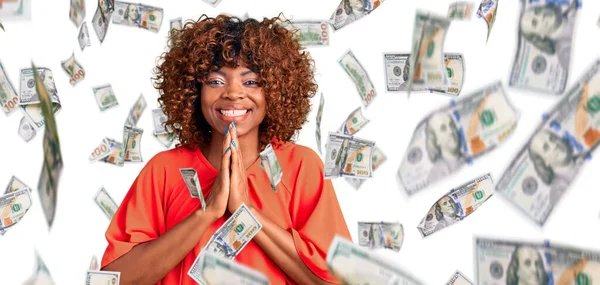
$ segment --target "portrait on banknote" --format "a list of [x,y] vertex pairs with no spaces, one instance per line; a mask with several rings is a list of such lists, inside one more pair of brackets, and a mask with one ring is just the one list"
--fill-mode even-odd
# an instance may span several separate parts
[[461,150],[462,148],[462,142],[459,131],[455,122],[451,115],[446,113],[435,113],[429,120],[425,122],[426,147],[428,159],[434,164],[429,174],[432,181],[437,179],[438,177],[445,176],[453,170],[460,166],[464,162],[461,158],[463,157]]
[[543,285],[548,284],[549,280],[548,275],[544,267],[544,262],[540,253],[535,248],[526,246],[516,246],[513,252],[507,269],[506,285]]

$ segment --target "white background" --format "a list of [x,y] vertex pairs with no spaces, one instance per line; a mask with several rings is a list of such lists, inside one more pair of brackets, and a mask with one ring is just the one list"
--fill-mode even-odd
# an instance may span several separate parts
[[[17,90],[20,69],[31,64],[52,68],[62,105],[57,121],[65,167],[59,185],[57,212],[52,229],[48,230],[36,189],[42,162],[42,133],[27,144],[17,134],[21,114],[17,112],[10,117],[0,116],[0,188],[14,175],[34,189],[33,205],[23,220],[0,239],[0,284],[20,284],[31,275],[34,265],[34,248],[40,252],[56,284],[82,284],[92,255],[102,256],[107,244],[104,236],[109,220],[91,199],[102,185],[117,202],[121,201],[144,164],[127,164],[121,168],[102,163],[88,163],[88,156],[105,136],[121,140],[123,125],[129,110],[141,92],[149,104],[137,125],[145,130],[141,145],[144,162],[164,149],[151,134],[153,129],[151,109],[157,108],[157,91],[152,87],[150,78],[158,56],[164,51],[171,18],[197,19],[203,13],[213,16],[223,12],[241,16],[247,12],[251,17],[275,16],[280,12],[295,19],[328,19],[337,7],[339,0],[267,1],[225,0],[216,8],[197,0],[144,0],[145,4],[164,7],[165,15],[159,34],[145,30],[111,24],[105,40],[101,45],[90,23],[97,5],[96,1],[86,1],[88,27],[93,45],[82,52],[77,41],[78,29],[69,19],[69,0],[49,1],[33,0],[32,22],[4,24],[7,32],[0,32],[0,59]],[[382,52],[410,52],[413,23],[417,7],[445,16],[450,0],[387,0],[370,15],[336,32],[331,31],[330,46],[309,49],[317,66],[316,78],[325,97],[322,131],[325,141],[327,132],[335,130],[352,110],[362,104],[356,88],[337,61],[350,47],[367,71],[377,91],[377,96],[364,114],[372,121],[356,136],[374,140],[389,159],[375,173],[375,177],[356,192],[342,178],[333,181],[349,230],[357,242],[357,221],[399,221],[404,225],[405,239],[401,252],[381,251],[428,284],[444,284],[457,268],[473,279],[473,236],[485,236],[541,240],[545,238],[600,251],[599,190],[597,179],[600,168],[600,159],[594,159],[585,168],[558,205],[544,228],[536,227],[498,195],[460,223],[423,239],[415,227],[437,199],[452,188],[489,171],[496,180],[541,119],[541,115],[552,107],[558,97],[506,88],[510,98],[522,113],[516,132],[501,147],[450,177],[409,198],[397,187],[395,174],[416,125],[428,112],[449,103],[450,98],[434,94],[415,92],[408,101],[405,93],[385,93]],[[504,0],[499,3],[496,23],[486,45],[487,24],[475,16],[469,21],[452,23],[446,37],[445,51],[463,53],[466,61],[466,78],[461,97],[499,79],[506,85],[515,50],[519,0]],[[598,55],[599,31],[596,25],[600,2],[588,0],[583,3],[577,24],[568,89]],[[100,113],[91,87],[111,83],[121,105]],[[74,52],[87,74],[83,82],[73,88],[60,64]],[[316,149],[315,120],[319,99],[317,94],[308,121],[300,133],[298,143]]]

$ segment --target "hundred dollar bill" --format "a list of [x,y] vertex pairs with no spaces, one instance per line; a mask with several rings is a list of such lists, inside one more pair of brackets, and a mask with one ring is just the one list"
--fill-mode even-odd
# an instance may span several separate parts
[[368,107],[369,105],[376,96],[377,95],[371,80],[365,70],[355,57],[353,53],[349,49],[344,55],[338,62],[344,69],[353,81],[357,89],[365,107]]
[[192,266],[187,274],[199,284],[218,285],[235,285],[239,284],[250,285],[266,285],[270,284],[268,278],[260,272],[231,260],[214,255],[208,252],[202,252],[200,256]]
[[0,61],[0,105],[2,106],[2,110],[8,117],[12,112],[16,110],[19,103],[19,97],[16,92],[4,69],[4,65]]
[[512,105],[504,91],[501,82],[495,82],[447,106],[430,113],[418,124],[397,173],[397,178],[399,185],[409,196],[437,181],[453,173],[466,164],[494,149],[514,132],[520,115],[518,110]]
[[92,153],[88,158],[90,162],[94,162],[104,158],[108,156],[113,150],[111,149],[111,145],[108,138],[104,138],[100,144],[96,147]]
[[23,283],[23,285],[55,285],[52,279],[49,271],[47,267],[37,250],[35,250],[36,262],[36,267],[35,271],[32,276]]
[[391,249],[395,251],[399,251],[402,245],[404,236],[403,226],[398,222],[391,223],[385,222],[358,222],[359,245],[365,247],[372,249],[384,248]]
[[[19,104],[24,112],[27,119],[32,126],[39,130],[44,126],[45,122],[40,99],[40,95],[36,89],[37,87],[32,68],[22,68],[20,71],[20,81]],[[40,67],[37,71],[39,76],[41,77],[41,82],[50,97],[53,112],[56,113],[61,110],[61,104],[53,77],[52,71],[48,68]]]
[[0,6],[0,19],[6,22],[13,21],[30,21],[32,17],[31,18],[31,14],[32,0],[4,0]]
[[410,71],[407,90],[409,95],[412,88],[426,88],[430,86],[444,86],[448,83],[444,61],[443,47],[447,31],[450,23],[449,19],[425,13],[421,11],[417,11],[414,26],[412,43],[412,50],[410,60]]
[[[477,12],[478,18],[482,18],[485,20],[488,27],[488,31],[486,41],[488,40],[492,29],[495,22],[498,5],[499,0],[481,0],[481,2]],[[523,0],[526,1],[531,1],[529,0]],[[538,0],[533,0],[536,1]]]
[[85,71],[81,65],[75,58],[74,53],[73,53],[71,57],[66,60],[61,62],[61,65],[64,71],[71,77],[70,80],[71,85],[74,86],[85,78]]
[[460,1],[456,2],[450,3],[448,11],[447,17],[454,20],[470,20],[472,15],[473,6],[472,2],[463,1]]
[[360,285],[364,284],[377,285],[399,284],[406,285],[414,285],[425,284],[416,279],[403,269],[374,252],[363,248],[341,237],[336,235],[333,240],[329,248],[326,260],[329,271],[339,280],[344,284],[353,285]]
[[162,24],[163,16],[164,12],[162,8],[155,7],[147,5],[141,5],[140,27],[153,32],[158,33]]
[[90,262],[89,269],[87,270],[99,270],[100,268],[97,258],[94,254]]
[[600,143],[600,60],[596,60],[591,67],[544,117],[542,122],[535,130],[531,137],[513,159],[496,185],[496,191],[506,198],[527,216],[539,225],[543,226],[556,205],[577,175],[582,167],[591,157],[592,153]]
[[154,125],[154,134],[158,134],[156,135],[168,133],[168,129],[164,125],[168,118],[161,108],[157,108],[159,109],[154,109],[152,110],[152,114]]
[[27,142],[31,140],[36,136],[37,132],[35,128],[29,123],[25,117],[22,117],[20,121],[18,135],[22,138]]
[[300,45],[304,47],[313,46],[329,46],[328,25],[329,24],[325,21],[309,20],[307,21],[299,21],[285,22],[284,26],[289,29],[293,31],[295,38],[299,41]]
[[321,144],[322,146],[321,139],[321,124],[323,112],[324,104],[324,98],[322,93],[321,92],[319,107],[316,119],[316,125],[317,123],[316,130],[316,136],[317,148],[319,152],[319,154],[322,154],[322,149]]
[[23,189],[18,191],[10,192],[1,196],[0,197],[0,229],[5,230],[14,225],[22,219],[22,218],[30,208],[32,203],[29,189]]
[[206,210],[206,204],[199,179],[196,170],[192,168],[180,168],[179,170],[188,189],[192,198],[199,198],[203,212],[207,211]]
[[370,122],[370,120],[364,117],[361,107],[356,108],[347,118],[340,128],[339,131],[344,134],[348,135],[352,135],[356,133]]
[[330,132],[326,146],[326,154],[324,166],[324,178],[329,179],[344,176],[366,179],[372,177],[372,158],[373,150],[375,146],[375,142],[338,133]]
[[554,284],[560,285],[563,284],[595,284],[600,282],[600,252],[560,245],[550,243],[546,243],[546,247],[551,247],[547,251],[550,258],[550,262],[552,270],[552,275],[554,279]]
[[130,110],[127,118],[125,124],[127,126],[136,126],[138,121],[141,116],[147,105],[146,101],[142,94],[141,93],[134,105]]
[[101,159],[100,160],[100,161],[118,166],[122,167],[124,164],[124,148],[122,143],[110,138],[107,138],[109,143],[109,147],[112,151],[108,155]]
[[204,2],[213,6],[214,7],[215,7],[223,0],[201,0]]
[[453,275],[446,283],[446,285],[474,285],[462,272],[458,271],[456,271]]
[[575,24],[581,5],[581,0],[552,1],[548,0],[535,1],[525,0],[520,2],[521,9],[518,27],[518,43],[508,86],[534,90],[551,94],[562,94],[565,90],[569,74],[572,50],[573,36],[575,32]]
[[93,198],[96,203],[111,221],[114,216],[115,212],[118,210],[118,206],[107,192],[104,187],[101,187],[100,189]]
[[[5,190],[4,194],[8,194],[14,192],[25,189],[29,191],[31,193],[32,189],[23,182],[16,177],[12,176]],[[5,234],[5,232],[9,229],[0,229],[0,236]],[[22,217],[17,217],[14,221],[14,223],[18,223],[18,221],[23,217],[21,216]]]
[[494,184],[491,175],[488,173],[451,190],[450,192],[438,200],[430,209],[425,217],[421,221],[417,227],[424,238],[438,231],[461,221],[466,217],[475,211],[493,195]]
[[123,132],[124,136],[123,140],[124,152],[124,161],[129,162],[142,162],[141,149],[141,145],[140,145],[143,132],[143,129],[138,128],[126,125]]
[[465,77],[465,68],[464,59],[462,54],[446,53],[444,57],[444,63],[447,73],[448,84],[445,86],[432,86],[429,88],[430,92],[444,94],[454,96],[458,96],[461,92]]
[[163,15],[163,9],[142,4],[137,4],[119,1],[115,1],[115,12],[113,16],[113,23],[121,25],[132,26],[146,29],[154,32],[158,32],[162,23]]
[[119,106],[118,101],[114,92],[110,84],[94,87],[92,89],[98,106],[101,111],[114,107]]
[[170,20],[170,29],[171,33],[175,32],[176,31],[180,31],[183,29],[183,25],[182,18],[180,17],[173,19]]
[[85,9],[85,1],[83,0],[71,0],[70,3],[70,8],[69,15],[70,19],[76,27],[79,27],[81,23],[85,17],[86,10]]
[[153,133],[153,135],[165,148],[169,149],[174,141],[175,139],[175,135],[171,133],[162,134],[158,135]]
[[[374,171],[382,164],[387,160],[387,158],[380,149],[376,146],[375,146],[373,151],[372,158],[372,170]],[[357,190],[359,189],[361,185],[365,182],[365,179],[361,179],[350,177],[345,177],[345,180]]]
[[98,6],[92,20],[92,24],[101,44],[104,41],[110,22],[114,8],[113,0],[98,0]]
[[120,281],[120,272],[102,271],[88,270],[86,274],[86,281],[85,285],[119,285]]
[[331,17],[330,21],[334,30],[338,30],[347,25],[369,14],[378,7],[385,1],[383,0],[341,0],[341,1],[336,10]]
[[89,46],[91,45],[90,41],[89,30],[88,32],[87,22],[84,21],[80,28],[78,36],[78,40],[81,50],[83,51],[85,47]]
[[260,154],[261,162],[261,167],[266,173],[273,191],[276,192],[276,186],[281,182],[282,174],[282,170],[275,153],[270,143],[265,148]]
[[210,252],[218,256],[233,260],[238,254],[252,239],[262,228],[262,225],[256,218],[245,204],[242,204],[222,226],[215,232],[203,251]]

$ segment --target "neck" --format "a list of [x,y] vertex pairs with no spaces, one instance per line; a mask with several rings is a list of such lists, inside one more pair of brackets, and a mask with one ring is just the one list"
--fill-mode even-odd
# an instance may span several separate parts
[[[246,169],[254,163],[259,156],[259,133],[257,128],[241,136],[238,137],[238,147],[241,151],[244,167]],[[221,166],[223,150],[223,145],[224,135],[213,130],[212,133],[210,144],[202,149],[203,154],[215,169],[220,170]]]

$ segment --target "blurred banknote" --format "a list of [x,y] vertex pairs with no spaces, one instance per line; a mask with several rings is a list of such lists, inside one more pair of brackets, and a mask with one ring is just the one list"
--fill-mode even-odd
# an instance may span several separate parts
[[0,61],[0,105],[2,106],[2,110],[8,117],[12,112],[16,110],[19,103],[19,97],[16,92],[5,71],[4,66]]
[[115,12],[113,15],[113,23],[121,25],[132,26],[146,29],[154,32],[158,32],[162,23],[163,17],[163,9],[142,4],[137,4],[119,1],[115,1]]
[[[38,130],[44,127],[45,122],[44,115],[42,111],[42,106],[39,93],[36,89],[36,81],[34,78],[34,73],[32,68],[22,68],[20,71],[20,82],[19,105],[23,110],[28,121]],[[48,68],[40,67],[37,71],[43,85],[51,101],[52,108],[54,113],[58,112],[61,108],[61,104],[53,77],[52,71]]]
[[365,70],[355,57],[352,51],[347,51],[344,55],[338,62],[343,68],[353,81],[357,89],[365,107],[368,107],[369,105],[376,96],[376,92],[372,83],[366,71]]
[[31,18],[31,14],[32,0],[4,0],[0,2],[0,18],[3,22],[20,21],[30,21],[32,17]]
[[358,222],[359,245],[371,249],[375,249],[382,248],[391,249],[395,251],[399,251],[402,245],[404,236],[403,226],[398,222]]
[[472,15],[473,7],[473,3],[471,2],[463,1],[460,1],[456,2],[450,3],[448,11],[447,17],[454,20],[470,20]]
[[[488,27],[488,31],[486,41],[488,40],[492,29],[495,22],[498,5],[499,0],[482,0],[479,7],[477,12],[478,18],[482,18],[485,20]],[[523,1],[531,1],[529,0],[524,0],[520,2],[523,3]],[[532,0],[536,2],[540,0]]]
[[274,150],[269,143],[265,148],[260,154],[261,163],[260,164],[261,168],[264,170],[268,177],[273,191],[276,192],[276,186],[281,182],[282,174],[282,170]]
[[425,284],[413,277],[406,271],[399,267],[393,262],[386,260],[375,252],[363,248],[339,236],[335,236],[329,248],[326,260],[329,271],[339,280],[344,284],[353,285],[361,285],[365,284],[374,285],[387,285],[391,284],[414,285]]
[[306,21],[293,21],[289,23],[286,22],[284,25],[287,28],[295,31],[295,38],[299,41],[300,45],[304,47],[313,46],[329,46],[328,25],[327,21],[308,20]]
[[240,264],[232,260],[215,255],[209,252],[202,252],[197,261],[193,265],[188,272],[188,275],[198,283],[200,284],[213,285],[236,285],[240,284],[249,285],[266,285],[270,284],[268,279],[264,274],[249,267]]
[[81,65],[75,58],[74,53],[73,53],[71,57],[66,60],[61,62],[61,65],[63,69],[70,77],[70,82],[72,86],[74,86],[85,78],[85,71]]
[[91,45],[90,41],[89,30],[88,32],[87,22],[83,22],[83,23],[80,28],[78,37],[78,41],[81,49],[83,51],[85,47],[89,46]]
[[143,132],[143,129],[138,128],[127,125],[124,126],[123,137],[124,157],[124,161],[129,162],[142,162],[141,149],[141,145],[140,145]]
[[18,135],[22,138],[27,142],[28,142],[36,136],[37,132],[36,130],[29,122],[25,117],[22,117],[20,121]]
[[81,23],[85,17],[86,10],[85,9],[85,1],[83,0],[71,0],[70,3],[70,9],[69,14],[70,20],[74,23],[76,27],[79,27]]
[[[30,187],[16,177],[12,176],[5,190],[4,195],[21,190],[25,190],[23,189],[29,190],[30,194],[32,190]],[[5,234],[8,229],[4,229],[0,228],[0,236]],[[24,214],[16,218],[13,222],[13,224],[17,223],[24,215]],[[1,220],[0,223],[2,223]]]
[[175,135],[170,133],[162,134],[158,135],[153,133],[153,135],[166,149],[170,148],[175,139]]
[[120,272],[102,271],[88,270],[86,274],[86,281],[85,285],[120,285]]
[[0,197],[0,230],[4,231],[10,227],[14,226],[27,212],[31,206],[32,202],[30,192],[30,190],[26,188],[18,191],[10,192],[1,196]]
[[152,110],[152,114],[154,125],[154,133],[158,135],[159,134],[163,134],[168,133],[168,131],[165,127],[165,123],[168,119],[168,118],[161,108],[157,108],[159,109],[154,109]]
[[140,94],[134,105],[130,110],[127,118],[125,124],[127,126],[136,126],[138,121],[141,116],[147,105],[146,101],[142,94]]
[[100,268],[97,257],[94,255],[91,260],[90,262],[89,269],[90,270],[99,270]]
[[37,251],[35,249],[36,263],[36,268],[32,276],[23,283],[23,285],[56,285],[53,281],[49,271],[46,265]]
[[100,161],[118,166],[122,167],[124,164],[124,148],[123,143],[122,143],[110,138],[107,138],[109,143],[110,153],[106,156],[104,158],[100,159]]
[[331,17],[330,21],[334,30],[338,30],[347,25],[369,14],[378,7],[385,1],[383,0],[341,0],[341,1],[336,10]]
[[98,106],[101,111],[114,107],[118,106],[118,101],[110,83],[102,86],[93,87],[92,90]]
[[321,144],[322,146],[321,139],[321,124],[323,112],[324,104],[324,98],[322,93],[321,92],[319,107],[316,119],[316,136],[317,148],[319,152],[319,154],[322,154],[322,149]]
[[179,170],[181,174],[186,186],[190,193],[191,197],[200,199],[202,209],[205,213],[206,209],[206,204],[198,176],[197,171],[193,168],[180,168]]
[[456,271],[453,275],[446,283],[446,285],[473,285],[473,281],[472,283],[462,272],[458,271]]
[[340,132],[347,135],[352,135],[356,133],[361,129],[368,123],[371,121],[365,118],[362,112],[362,108],[359,107],[353,111],[346,119],[340,128]]
[[[245,204],[242,204],[213,235],[207,244],[203,251],[209,252],[221,257],[229,259],[234,259],[237,255],[252,239],[262,228],[262,225],[256,218]],[[198,261],[198,257],[192,266],[193,268]]]
[[211,6],[215,7],[223,0],[201,0],[208,4],[213,5]]
[[500,82],[496,82],[483,88],[426,116],[417,126],[397,173],[397,179],[400,186],[409,196],[437,181],[455,172],[465,164],[489,152],[501,143],[514,132],[519,118],[519,112],[508,99]]
[[94,199],[95,203],[96,203],[111,221],[114,216],[114,215],[118,208],[118,206],[115,202],[107,192],[104,187],[101,187],[101,188],[96,194],[93,199]]
[[114,7],[112,0],[98,0],[98,5],[95,13],[92,20],[92,24],[97,35],[101,44],[104,40],[109,26],[113,11]]
[[443,48],[446,34],[450,24],[450,20],[446,18],[419,11],[417,11],[414,24],[412,43],[412,50],[410,60],[410,71],[407,90],[410,95],[411,88],[425,88],[433,86],[446,86],[448,82],[446,74],[447,74],[444,64],[444,57]]
[[181,31],[183,29],[183,25],[182,18],[180,17],[173,19],[170,20],[170,32],[172,33],[177,31]]
[[343,134],[330,132],[326,146],[326,154],[324,166],[324,178],[329,179],[344,176],[366,179],[372,177],[372,156],[375,145],[375,142]]
[[582,166],[592,157],[592,153],[600,143],[600,60],[596,60],[591,67],[562,98],[549,113],[544,115],[542,123],[535,129],[534,133],[513,159],[496,185],[496,190],[540,226],[543,226],[555,206],[567,190],[579,172]]
[[490,174],[486,174],[458,187],[453,189],[447,194],[438,200],[430,209],[425,217],[421,221],[417,227],[424,238],[442,229],[461,221],[476,210],[493,195],[494,184]]
[[105,157],[106,157],[112,152],[111,145],[108,138],[104,138],[100,144],[96,147],[92,153],[88,158],[90,162],[94,162],[104,158]]
[[575,25],[581,5],[581,0],[565,0],[561,1],[539,0],[525,0],[520,2],[521,9],[518,26],[518,44],[508,86],[529,89],[552,94],[562,94],[566,87],[571,61],[573,38],[575,31]]
[[[387,158],[381,150],[376,146],[375,146],[373,150],[372,158],[372,170],[373,172],[382,164],[387,160]],[[365,179],[361,179],[350,177],[345,177],[345,180],[357,190],[359,189],[361,185],[365,182]]]

